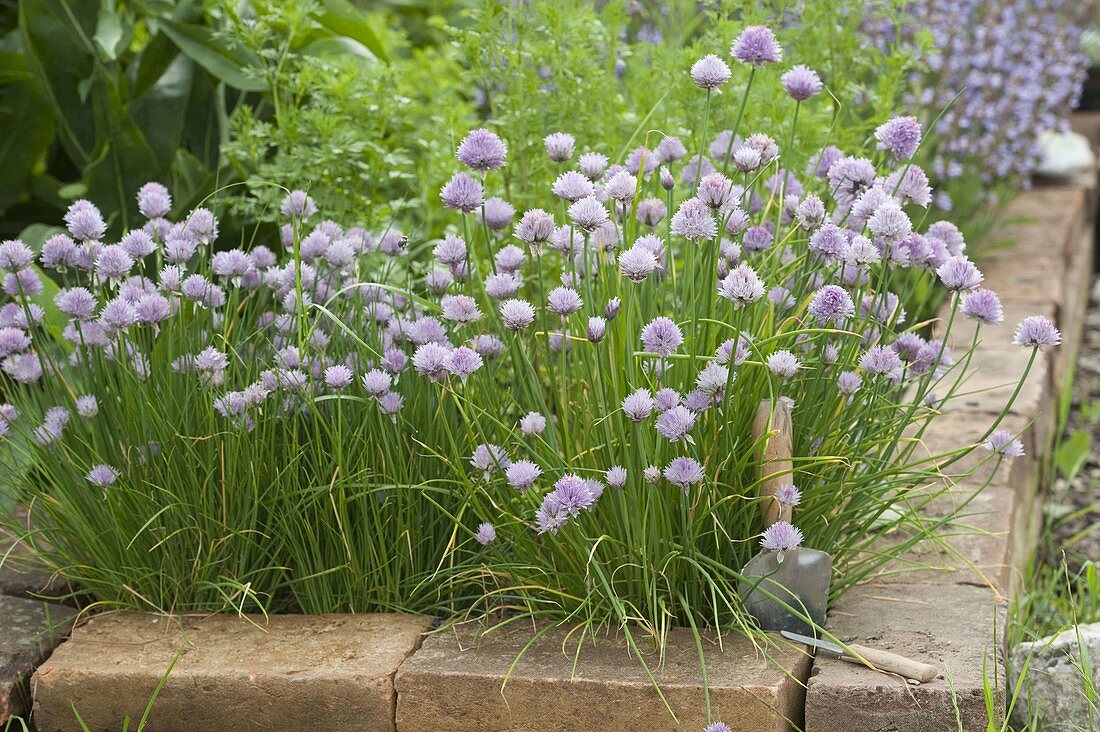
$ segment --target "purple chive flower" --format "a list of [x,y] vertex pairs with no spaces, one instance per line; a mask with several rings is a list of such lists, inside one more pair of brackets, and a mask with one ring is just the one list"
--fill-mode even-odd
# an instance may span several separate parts
[[486,278],[484,283],[486,294],[492,298],[499,300],[513,296],[519,290],[523,283],[522,278],[510,273],[500,272],[496,274],[490,275]]
[[676,137],[666,135],[662,139],[655,151],[658,161],[664,163],[670,163],[678,161],[687,155],[687,150],[681,141]]
[[881,261],[881,251],[866,237],[856,234],[843,250],[843,260],[849,265],[857,270],[865,270]]
[[126,276],[134,265],[134,260],[121,246],[113,244],[103,247],[95,261],[95,270],[101,279],[106,280],[120,279]]
[[871,375],[882,376],[890,380],[896,380],[901,377],[903,363],[896,351],[888,346],[874,346],[860,357],[860,366]]
[[775,500],[784,506],[792,507],[800,505],[801,500],[801,493],[795,485],[791,484],[783,484],[776,489],[774,496]]
[[685,457],[676,457],[664,469],[664,477],[671,483],[680,486],[687,496],[692,485],[701,483],[705,477],[702,465],[695,458]]
[[481,314],[475,301],[472,297],[465,295],[448,295],[443,297],[441,301],[442,311],[442,317],[446,320],[461,324],[474,322],[480,318]]
[[506,470],[511,462],[503,448],[496,445],[483,443],[477,446],[472,454],[470,462],[473,467],[483,472],[483,479],[487,481],[497,469]]
[[687,162],[683,164],[680,174],[680,182],[684,187],[695,189],[702,178],[717,171],[714,165],[706,156],[693,155]]
[[501,248],[495,256],[495,260],[498,270],[505,273],[513,274],[519,271],[522,267],[524,262],[525,256],[523,249],[517,246],[509,244]]
[[889,151],[899,160],[911,158],[915,153],[921,141],[922,133],[922,128],[916,117],[906,116],[891,119],[876,129],[875,136],[878,141],[878,149]]
[[595,502],[597,497],[593,492],[593,482],[572,474],[566,474],[557,481],[552,493],[557,501],[570,516],[578,516],[581,510],[590,508]]
[[94,418],[98,413],[99,409],[96,397],[92,395],[84,395],[76,399],[75,406],[77,413],[82,419],[88,420]]
[[483,209],[483,220],[488,228],[493,231],[498,232],[503,231],[510,226],[515,214],[515,209],[510,203],[498,197],[493,197],[485,201]]
[[778,521],[763,531],[761,545],[765,550],[782,552],[793,551],[799,548],[803,540],[803,533],[790,523],[783,521]]
[[771,247],[774,241],[773,230],[769,221],[766,225],[751,226],[745,233],[742,239],[742,245],[745,252],[750,253],[755,253],[763,251]]
[[185,223],[185,230],[189,236],[201,243],[208,243],[216,239],[218,232],[217,220],[212,212],[205,208],[195,208],[189,215]]
[[446,367],[449,372],[463,381],[471,374],[475,372],[483,366],[483,357],[476,351],[463,345],[450,351],[446,360]]
[[606,334],[607,321],[603,317],[597,316],[593,316],[589,318],[587,328],[587,337],[590,342],[594,343],[598,343],[602,341]]
[[541,434],[545,429],[547,425],[547,419],[542,415],[535,412],[530,412],[520,419],[519,426],[524,435],[529,436]]
[[523,215],[515,230],[515,236],[523,242],[533,245],[538,245],[549,241],[554,234],[555,230],[553,216],[541,209],[532,209]]
[[661,469],[653,465],[649,465],[643,471],[643,477],[646,482],[653,484],[655,484],[659,482],[661,475]]
[[664,412],[680,404],[681,396],[679,392],[669,387],[665,387],[658,390],[654,398],[654,406],[658,412]]
[[795,65],[781,76],[781,82],[788,95],[797,101],[803,101],[816,95],[822,91],[823,85],[817,73],[803,65]]
[[1004,319],[1004,313],[1002,304],[995,292],[982,288],[977,288],[966,293],[961,299],[960,311],[964,316],[987,325],[996,325],[1002,323]]
[[715,355],[715,359],[719,364],[728,365],[732,359],[735,366],[743,364],[750,354],[752,340],[748,333],[742,332],[736,340],[731,338],[722,343],[716,350]]
[[447,265],[452,265],[459,264],[465,261],[467,256],[467,245],[461,238],[453,235],[447,235],[441,242],[436,245],[433,251],[433,255],[440,264]]
[[970,260],[963,256],[952,256],[938,268],[936,272],[944,286],[953,291],[971,290],[979,287],[984,277],[978,269]]
[[494,542],[497,537],[496,529],[490,522],[484,522],[479,525],[474,537],[477,542],[484,546]]
[[900,334],[891,346],[903,362],[909,363],[914,361],[918,358],[922,348],[927,345],[925,340],[915,333],[908,332]]
[[831,323],[839,326],[854,314],[855,306],[848,292],[839,286],[833,285],[826,285],[817,291],[808,308],[810,314],[818,320],[819,324],[824,325]]
[[448,208],[461,213],[467,214],[481,207],[484,202],[484,194],[481,183],[466,172],[458,172],[444,185],[440,192],[441,201]]
[[625,171],[619,171],[609,179],[605,185],[603,190],[607,197],[616,201],[625,206],[634,198],[637,188],[637,181],[636,177]]
[[1013,339],[1014,345],[1044,349],[1058,346],[1061,341],[1061,334],[1051,321],[1044,316],[1029,316],[1018,324]]
[[709,724],[705,729],[704,732],[733,732],[731,728],[723,722],[720,721]]
[[469,342],[469,347],[473,349],[476,353],[486,359],[491,359],[496,357],[504,350],[504,342],[492,334],[482,333],[473,337]]
[[575,140],[573,136],[567,133],[561,132],[556,132],[548,135],[544,138],[544,142],[546,151],[551,160],[558,163],[564,162],[572,158],[574,151]]
[[660,414],[656,422],[656,431],[669,442],[674,442],[686,439],[690,430],[694,427],[696,420],[696,415],[685,407],[681,406],[676,406]]
[[697,241],[701,239],[713,239],[718,233],[717,223],[710,209],[704,201],[698,198],[691,198],[684,201],[673,216],[670,223],[672,233],[690,240]]
[[636,217],[639,222],[651,227],[655,226],[663,220],[667,215],[667,206],[661,199],[652,197],[643,199],[639,201],[636,212]]
[[648,323],[641,332],[641,339],[643,346],[648,352],[655,353],[661,356],[670,356],[684,341],[682,332],[678,325],[667,317],[659,316]]
[[745,145],[741,145],[734,149],[731,156],[735,166],[742,172],[748,173],[753,172],[760,168],[764,161],[762,154],[758,149]]
[[403,405],[404,400],[403,396],[395,392],[389,392],[378,400],[378,405],[381,412],[392,417],[396,423],[396,416],[401,409]]
[[82,199],[71,204],[63,218],[66,226],[73,238],[81,242],[100,241],[106,232],[106,224],[99,209],[89,201]]
[[707,364],[698,374],[696,378],[696,386],[702,392],[708,395],[713,395],[725,388],[729,380],[729,369],[713,361]]
[[[624,166],[630,173],[647,177],[656,169],[659,163],[657,155],[644,146],[640,146],[632,151],[626,158]],[[644,162],[644,171],[642,168]]]
[[806,195],[806,197],[800,201],[795,211],[795,218],[800,228],[808,231],[817,229],[824,223],[826,215],[824,204],[819,196],[811,193]]
[[574,226],[586,232],[592,232],[610,219],[607,210],[599,200],[593,196],[589,196],[580,199],[570,205],[568,214]]
[[59,234],[50,237],[43,243],[40,254],[40,261],[43,267],[62,270],[77,263],[79,256],[76,245],[68,235]]
[[658,265],[657,259],[652,252],[644,247],[636,245],[630,249],[622,251],[619,255],[618,260],[621,273],[633,283],[643,283]]
[[432,382],[439,381],[447,372],[447,361],[451,349],[434,341],[425,343],[417,348],[413,355],[413,367],[420,373],[424,375]]
[[591,180],[582,173],[575,171],[565,171],[557,177],[551,187],[553,193],[563,199],[572,203],[584,198],[595,195],[595,188]]
[[889,246],[896,245],[908,236],[912,231],[912,224],[909,218],[895,201],[887,201],[877,209],[867,222],[867,227],[878,241]]
[[603,176],[608,164],[608,160],[607,156],[596,152],[588,152],[581,155],[578,161],[578,166],[580,170],[589,180],[594,182],[599,180]]
[[100,314],[99,321],[108,333],[124,330],[137,321],[136,309],[128,302],[121,298],[116,298],[106,304]]
[[55,304],[61,312],[76,320],[86,320],[91,318],[96,308],[96,301],[93,295],[86,289],[82,287],[73,287],[58,292],[54,299]]
[[305,219],[317,212],[317,208],[313,200],[305,191],[299,190],[293,190],[286,195],[283,200],[281,206],[281,211],[282,215],[288,218],[299,219]]
[[509,465],[505,470],[506,480],[511,487],[523,492],[527,491],[535,482],[542,473],[541,468],[533,462],[528,460],[520,460]]
[[582,298],[576,290],[570,287],[561,286],[554,289],[548,294],[548,307],[550,311],[560,315],[563,319],[580,310],[583,305]]
[[635,423],[640,423],[647,419],[652,412],[655,406],[654,400],[650,392],[645,389],[639,389],[626,397],[622,403],[622,410],[627,417],[631,421]]
[[100,464],[93,467],[85,477],[88,482],[99,487],[106,487],[115,483],[120,475],[120,471],[110,465]]
[[153,219],[167,216],[172,206],[172,198],[166,187],[156,182],[149,182],[140,187],[136,195],[139,211],[144,218]]
[[621,299],[617,297],[613,297],[605,304],[604,311],[604,316],[606,320],[611,321],[615,319],[619,312],[621,307]]
[[732,302],[736,310],[763,298],[766,290],[764,282],[760,279],[755,270],[747,265],[739,265],[728,273],[720,282],[718,288],[718,295]]
[[326,386],[331,389],[337,390],[345,388],[350,385],[353,379],[353,374],[350,368],[342,364],[338,364],[326,368],[323,375]]
[[133,259],[138,260],[150,255],[156,251],[156,244],[153,239],[148,233],[141,229],[137,229],[129,232],[122,239],[119,244]]
[[21,352],[29,348],[32,342],[30,337],[21,329],[16,327],[4,327],[0,329],[0,357],[6,357],[12,354]]
[[768,63],[779,63],[782,58],[782,50],[772,31],[764,26],[751,26],[746,28],[734,42],[731,47],[731,56],[741,62],[757,67],[761,67]]
[[810,251],[820,258],[826,261],[836,261],[841,258],[849,242],[844,230],[831,223],[826,223],[811,235],[809,245]]
[[390,348],[385,351],[381,360],[380,364],[384,370],[391,374],[397,374],[404,370],[408,360],[406,354],[400,350],[395,348]]
[[605,479],[608,486],[614,489],[621,489],[625,487],[627,480],[627,470],[621,466],[613,466],[605,472]]
[[734,201],[734,187],[732,181],[720,173],[713,173],[702,178],[697,188],[697,198],[707,205],[711,210],[716,211],[727,209]]
[[864,385],[864,381],[859,374],[854,371],[843,371],[836,379],[836,390],[845,396],[850,396],[859,391],[859,387]]
[[659,173],[659,181],[662,188],[667,191],[671,191],[675,185],[675,180],[670,170],[665,166],[661,166]]
[[517,299],[511,299],[502,303],[500,307],[500,314],[505,327],[513,331],[517,331],[526,327],[533,323],[535,316],[535,311],[532,305],[525,300]]
[[566,508],[558,499],[555,493],[551,492],[545,496],[543,501],[535,516],[535,523],[538,534],[550,533],[555,536],[559,529],[566,525],[569,518],[569,514]]
[[951,256],[959,256],[966,250],[966,244],[963,235],[956,225],[948,221],[939,221],[930,225],[926,232],[926,236],[939,240],[944,245]]
[[8,272],[18,272],[27,268],[33,260],[33,252],[20,240],[8,240],[0,244],[0,268]]
[[771,373],[781,379],[786,379],[795,375],[801,366],[801,362],[789,350],[779,350],[769,355],[766,360],[766,364]]
[[425,284],[428,289],[434,293],[443,293],[450,287],[454,280],[454,276],[448,270],[436,269],[429,272],[425,277]]
[[252,262],[249,256],[239,249],[216,252],[211,261],[211,267],[214,274],[225,278],[241,278],[252,269]]
[[1011,432],[1002,429],[998,429],[991,434],[982,446],[989,451],[1009,457],[1020,457],[1025,454],[1022,442],[1014,436]]
[[885,180],[885,188],[904,203],[911,203],[926,209],[932,201],[932,193],[927,174],[918,166],[910,164],[890,174]]
[[727,83],[731,77],[731,71],[728,65],[720,58],[713,54],[708,54],[694,63],[691,68],[690,72],[692,80],[699,87],[715,93],[721,93],[720,87]]
[[872,187],[877,177],[877,173],[874,166],[868,159],[860,158],[842,157],[834,162],[828,169],[827,178],[839,206],[845,208],[851,205],[862,192]]
[[469,132],[459,145],[456,152],[456,157],[464,164],[473,170],[480,171],[497,170],[505,164],[507,148],[504,142],[494,133],[483,128],[479,128]]
[[688,393],[684,398],[684,406],[694,413],[700,414],[711,407],[714,396],[697,389]]

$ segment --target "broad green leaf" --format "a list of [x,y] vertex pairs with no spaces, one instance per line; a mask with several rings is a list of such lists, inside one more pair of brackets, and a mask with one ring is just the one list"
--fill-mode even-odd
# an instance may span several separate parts
[[1088,431],[1082,429],[1075,432],[1059,444],[1054,457],[1055,463],[1060,472],[1067,480],[1072,481],[1085,463],[1091,450],[1091,437]]
[[380,39],[368,22],[363,12],[346,0],[322,0],[318,22],[327,29],[337,36],[345,36],[361,44],[382,61],[389,63],[389,57]]
[[96,48],[92,41],[97,22],[97,3],[62,0],[22,0],[19,4],[19,22],[28,65],[34,76],[39,93],[51,108],[58,128],[59,138],[70,158],[81,167],[95,159],[99,150],[99,136],[97,132],[94,105],[86,104],[81,89],[91,90],[89,82],[96,74]]
[[194,73],[194,64],[186,55],[178,54],[155,84],[133,101],[130,107],[130,115],[138,128],[143,131],[158,159],[167,163],[171,161],[181,143]]
[[56,134],[50,109],[29,80],[0,85],[0,128],[5,132],[0,138],[0,213],[20,199],[29,186],[35,168],[47,153]]
[[[45,273],[36,265],[31,265],[43,283],[43,291],[30,299],[42,307],[45,313],[43,321],[46,330],[60,343],[67,343],[62,336],[62,332],[67,322],[67,317],[59,311],[54,303],[54,298],[59,290],[58,284]],[[43,243],[49,236],[65,232],[60,227],[50,226],[42,224],[33,224],[22,231],[18,237],[29,247],[36,252],[40,251]]]
[[181,23],[167,19],[161,19],[161,30],[168,35],[181,51],[214,76],[228,85],[240,90],[258,92],[266,90],[266,84],[260,79],[246,74],[245,69],[259,69],[259,62],[255,55],[244,49],[238,48],[230,49],[214,38],[213,34],[209,29],[196,25]]

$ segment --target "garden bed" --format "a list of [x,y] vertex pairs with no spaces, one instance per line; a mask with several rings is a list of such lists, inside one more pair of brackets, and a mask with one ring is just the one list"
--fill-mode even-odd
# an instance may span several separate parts
[[[1034,510],[1040,465],[1048,458],[1055,402],[1079,345],[1093,259],[1094,183],[1037,188],[1015,199],[993,241],[1011,239],[1014,245],[992,252],[984,261],[988,287],[1000,293],[1010,322],[1017,312],[1053,314],[1065,336],[1065,345],[1034,369],[1004,426],[1023,429],[1027,455],[1001,467],[991,484],[963,511],[972,530],[947,538],[946,547],[919,550],[848,593],[830,612],[830,630],[842,639],[880,647],[941,665],[948,674],[914,689],[898,678],[830,660],[813,664],[805,651],[779,642],[757,647],[741,637],[703,638],[709,696],[705,693],[695,641],[689,632],[672,632],[663,663],[642,654],[664,694],[664,701],[621,638],[584,639],[550,633],[530,649],[531,627],[516,626],[481,637],[466,627],[426,636],[427,619],[393,615],[169,618],[131,613],[109,614],[87,620],[38,670],[33,682],[35,717],[40,730],[74,729],[73,702],[92,730],[117,728],[125,714],[136,720],[177,652],[181,655],[153,711],[151,730],[319,726],[325,729],[572,730],[584,728],[702,729],[708,707],[735,730],[879,730],[887,719],[897,731],[955,727],[956,704],[965,729],[985,728],[984,672],[1003,681],[1003,609],[1035,540],[1039,512]],[[987,426],[1011,390],[1001,372],[1019,373],[1006,329],[986,333],[986,348],[975,353],[976,373],[962,396],[946,407],[958,418],[938,421],[924,438],[930,455],[974,440]],[[14,688],[40,657],[24,653],[16,667],[1,667],[0,689]],[[962,484],[933,503],[931,510],[967,493]],[[25,644],[29,632],[20,625],[4,639]],[[7,592],[34,590],[25,583],[4,584]],[[52,623],[67,611],[53,605]]]

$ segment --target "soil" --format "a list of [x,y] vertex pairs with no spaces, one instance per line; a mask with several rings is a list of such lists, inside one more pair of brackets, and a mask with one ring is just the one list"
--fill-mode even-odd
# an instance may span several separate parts
[[1083,466],[1069,482],[1062,474],[1057,477],[1046,508],[1051,522],[1052,553],[1056,555],[1064,550],[1070,570],[1077,570],[1085,561],[1100,562],[1100,276],[1093,283],[1081,349],[1077,360],[1070,411],[1064,436],[1068,439],[1080,430],[1090,435],[1091,447]]

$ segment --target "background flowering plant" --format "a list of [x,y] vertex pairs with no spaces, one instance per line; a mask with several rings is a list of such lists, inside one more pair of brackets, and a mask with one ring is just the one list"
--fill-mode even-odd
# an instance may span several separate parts
[[[172,222],[169,191],[151,182],[136,195],[144,225],[105,245],[106,221],[93,203],[78,201],[37,253],[18,240],[0,245],[8,303],[0,312],[0,354],[11,401],[0,410],[11,472],[2,489],[28,506],[34,524],[24,539],[59,572],[102,602],[163,609],[299,609],[311,612],[399,609],[543,616],[594,626],[640,626],[659,639],[673,623],[753,630],[735,591],[741,568],[756,551],[796,552],[802,542],[833,554],[842,591],[951,519],[924,519],[917,510],[944,488],[935,460],[917,452],[923,427],[963,385],[969,353],[948,348],[955,319],[975,320],[974,349],[981,327],[1001,324],[1003,312],[950,222],[919,225],[932,196],[926,173],[913,162],[924,132],[915,117],[897,116],[875,127],[866,148],[827,146],[800,153],[801,111],[820,102],[826,87],[816,71],[791,61],[769,28],[749,25],[729,45],[685,68],[702,105],[697,134],[682,139],[656,131],[616,160],[565,130],[544,136],[540,207],[516,207],[502,195],[512,154],[505,139],[489,129],[473,129],[456,145],[459,168],[438,192],[454,223],[441,238],[423,242],[391,227],[371,233],[326,219],[308,194],[295,189],[281,201],[279,240],[219,250],[219,220],[202,206]],[[792,411],[794,464],[774,498],[762,494],[761,440],[750,428],[764,400]],[[787,123],[764,131],[742,127],[749,96],[762,90],[786,95]],[[941,334],[908,318],[938,291],[952,298],[951,318]],[[1043,317],[1022,322],[1015,342],[1033,350],[1058,344],[1058,334]],[[983,440],[995,462],[1020,449],[997,419]],[[765,530],[763,515],[774,500],[785,520]],[[48,298],[35,260],[62,285]],[[885,548],[877,538],[896,530],[901,539]],[[58,338],[49,326],[58,311],[65,322]]]

